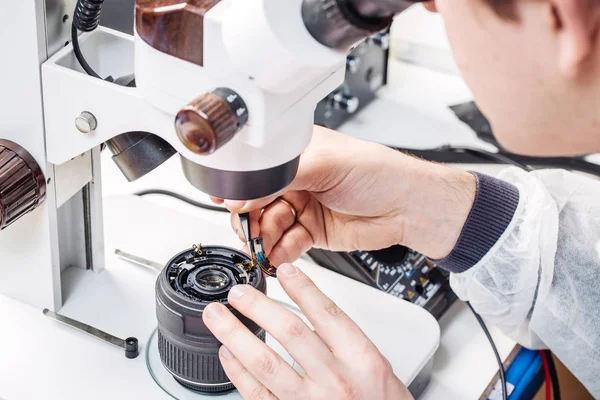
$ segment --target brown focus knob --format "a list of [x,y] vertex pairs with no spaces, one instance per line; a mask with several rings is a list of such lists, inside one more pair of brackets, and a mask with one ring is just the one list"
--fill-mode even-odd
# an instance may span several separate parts
[[188,149],[197,154],[204,155],[212,154],[219,148],[231,140],[237,132],[241,130],[248,120],[248,113],[246,105],[238,94],[229,89],[219,88],[212,92],[202,95],[180,111],[177,115],[175,122],[176,131],[181,141]]
[[10,141],[0,139],[0,230],[4,229],[26,214],[32,211],[43,202],[46,192],[46,184],[44,176],[41,169],[32,156],[24,149],[20,146]]

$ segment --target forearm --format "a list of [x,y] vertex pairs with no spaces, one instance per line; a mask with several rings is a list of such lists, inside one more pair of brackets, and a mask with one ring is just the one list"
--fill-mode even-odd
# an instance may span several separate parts
[[519,191],[514,185],[486,175],[462,171],[435,164],[428,164],[418,161],[423,164],[414,175],[416,190],[411,193],[406,211],[402,215],[405,220],[403,224],[405,233],[403,243],[435,260],[439,266],[453,272],[462,272],[470,268],[480,261],[496,243],[504,232],[513,218],[519,202]]
[[402,196],[406,201],[400,214],[401,218],[402,234],[401,243],[424,254],[433,259],[441,259],[447,257],[455,247],[475,201],[477,189],[477,180],[473,174],[444,166],[415,159],[408,173],[403,174],[405,181],[402,190],[409,192]]

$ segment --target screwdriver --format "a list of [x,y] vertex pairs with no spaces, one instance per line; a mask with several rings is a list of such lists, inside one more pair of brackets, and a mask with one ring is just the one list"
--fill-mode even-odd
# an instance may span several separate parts
[[252,258],[255,261],[256,257],[252,240],[250,225],[250,213],[242,213],[244,214],[239,214],[239,218],[246,242],[248,246],[249,251]]

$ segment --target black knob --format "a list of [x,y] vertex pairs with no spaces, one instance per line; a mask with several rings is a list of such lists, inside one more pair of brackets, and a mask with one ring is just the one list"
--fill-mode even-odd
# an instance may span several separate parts
[[389,33],[379,33],[371,38],[371,41],[378,46],[384,50],[388,50],[390,47],[390,37]]
[[334,108],[339,110],[343,110],[350,114],[355,113],[358,109],[360,105],[360,101],[358,97],[343,93],[339,92],[333,95],[333,102]]
[[409,250],[405,247],[400,245],[396,245],[387,249],[379,250],[370,252],[370,255],[378,262],[385,265],[392,266],[400,264],[404,262],[408,256]]
[[354,74],[358,72],[360,68],[360,64],[361,62],[360,58],[353,56],[348,56],[346,62],[347,71],[352,74]]
[[43,202],[46,192],[46,184],[44,176],[39,166],[31,155],[24,149],[16,143],[6,140],[0,139],[0,230],[4,229],[15,222],[26,214],[32,211]]
[[125,354],[126,358],[130,359],[134,359],[138,357],[139,353],[139,342],[137,338],[133,337],[128,337],[130,338],[125,339]]

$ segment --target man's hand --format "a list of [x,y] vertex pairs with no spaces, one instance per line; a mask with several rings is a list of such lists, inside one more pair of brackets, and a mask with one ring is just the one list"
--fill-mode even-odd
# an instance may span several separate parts
[[[377,250],[401,243],[437,260],[448,255],[456,243],[473,203],[476,190],[476,179],[472,174],[417,159],[380,145],[355,139],[323,128],[316,128],[312,142],[302,156],[297,177],[285,192],[269,198],[247,202],[225,201],[225,205],[234,213],[250,212],[252,236],[262,236],[270,259],[274,265],[295,261],[299,256],[312,247],[324,248],[336,251]],[[243,242],[244,238],[237,215],[232,215],[232,225]],[[286,204],[274,200],[280,195],[297,210],[297,220]],[[224,202],[219,199],[212,199],[219,204]]]
[[233,287],[228,298],[230,304],[270,333],[288,352],[306,373],[302,377],[278,355],[252,333],[222,304],[214,303],[208,306],[203,314],[203,319],[206,325],[223,345],[219,351],[220,360],[229,378],[245,399],[309,399],[313,400],[352,399],[408,400],[413,398],[401,381],[394,375],[391,365],[355,323],[315,286],[313,282],[293,265],[285,264],[278,269],[278,278],[285,291],[300,308],[316,330],[310,329],[297,315],[278,304],[250,286],[240,285]]

